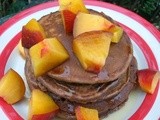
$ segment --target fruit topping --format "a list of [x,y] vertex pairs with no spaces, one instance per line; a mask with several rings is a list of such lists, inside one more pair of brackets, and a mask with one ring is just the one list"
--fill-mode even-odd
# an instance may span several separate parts
[[98,113],[99,112],[95,109],[86,108],[81,106],[77,106],[79,107],[76,107],[75,111],[77,120],[99,120]]
[[22,46],[26,48],[29,48],[41,41],[46,37],[43,27],[35,20],[37,19],[31,19],[24,27],[23,25],[22,32]]
[[74,30],[73,29],[74,20],[78,12],[81,12],[88,13],[88,11],[85,6],[83,2],[83,0],[59,0],[60,9],[63,22],[64,28],[66,32],[66,33],[70,33]]
[[138,73],[138,81],[141,88],[143,90],[148,93],[153,94],[157,85],[159,80],[160,80],[160,71],[153,70],[149,69],[141,69],[143,70],[139,70]]
[[56,67],[61,64],[69,58],[69,56],[65,48],[64,47],[57,38],[48,38],[46,39],[45,39],[37,44],[33,46],[29,49],[29,52],[31,59],[34,72],[34,73],[36,77],[41,75],[45,73],[51,69],[55,67]]
[[111,41],[112,35],[110,33],[103,31],[94,31],[90,32],[87,32],[80,35],[73,40],[73,50],[75,54],[79,60],[81,64],[86,71],[89,71],[95,73],[99,73],[102,68],[105,64],[106,59],[108,55]]
[[112,27],[115,25],[108,20],[103,17],[98,15],[90,14],[79,12],[76,17],[74,23],[73,32],[73,36],[75,37],[83,33],[91,31],[107,31]]
[[9,104],[13,104],[19,101],[24,97],[25,91],[25,85],[23,80],[19,74],[15,71],[13,69],[9,69],[5,75],[1,78],[0,83],[0,97],[1,97]]
[[38,89],[34,89],[31,94],[31,97],[29,103],[29,110],[28,119],[31,120],[49,120],[53,119],[53,118],[57,113],[59,110],[59,108],[50,96],[47,94]]
[[120,40],[123,34],[123,30],[120,26],[114,25],[116,26],[112,26],[108,31],[112,33],[113,35],[112,40],[110,40],[114,43],[118,43]]

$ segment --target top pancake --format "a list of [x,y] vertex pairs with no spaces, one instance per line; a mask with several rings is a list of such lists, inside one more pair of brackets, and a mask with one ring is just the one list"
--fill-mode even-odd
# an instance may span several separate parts
[[[77,58],[73,52],[72,47],[73,38],[72,34],[68,35],[66,34],[64,29],[63,24],[60,13],[58,10],[57,12],[51,13],[50,14],[43,17],[39,20],[39,22],[43,27],[47,35],[47,37],[57,37],[67,50],[69,54],[70,58],[65,62],[57,67],[49,71],[47,74],[51,77],[57,80],[62,81],[73,83],[93,84],[98,83],[103,83],[115,80],[116,79],[122,74],[126,71],[131,61],[133,56],[132,49],[131,41],[130,40],[126,33],[124,32],[122,37],[119,43],[115,44],[116,43],[111,43],[109,54],[106,60],[106,63],[101,72],[97,74],[85,71],[82,67]],[[91,14],[97,14],[107,18],[114,22],[113,20],[102,13],[99,13],[92,10],[89,10]]]

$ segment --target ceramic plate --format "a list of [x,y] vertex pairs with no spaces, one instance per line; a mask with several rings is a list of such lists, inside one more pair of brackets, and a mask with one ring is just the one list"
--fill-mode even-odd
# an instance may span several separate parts
[[[85,3],[87,7],[93,9],[97,11],[102,12],[111,17],[118,22],[124,29],[127,33],[131,40],[133,44],[134,55],[138,62],[138,69],[149,68],[153,69],[160,70],[160,34],[158,30],[151,24],[136,14],[123,8],[117,6],[112,4],[94,1],[86,1]],[[27,23],[30,19],[34,18],[39,19],[43,16],[52,12],[57,11],[59,7],[57,2],[49,2],[31,8],[21,12],[0,26],[0,55],[0,79],[8,69],[12,68],[18,72],[23,78],[26,84],[24,72],[24,67],[25,61],[20,55],[18,51],[17,45],[21,37],[21,30],[23,25]],[[119,110],[111,114],[107,118],[107,120],[124,120],[128,119],[133,120],[140,120],[144,119],[149,120],[155,120],[159,119],[160,115],[159,107],[160,105],[160,90],[159,91],[160,84],[158,84],[155,92],[151,95],[145,93],[138,89],[134,90],[130,95],[128,100],[123,107]],[[0,107],[1,105],[0,114],[0,118],[3,119],[18,120],[27,119],[28,107],[28,101],[30,96],[30,92],[28,88],[27,83],[26,85],[27,89],[25,94],[25,98],[20,102],[14,105],[8,105],[4,100],[0,99]]]

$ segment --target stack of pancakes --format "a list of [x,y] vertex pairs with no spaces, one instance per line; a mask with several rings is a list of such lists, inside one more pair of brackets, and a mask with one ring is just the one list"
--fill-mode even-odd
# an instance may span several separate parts
[[[76,106],[81,106],[89,108],[97,109],[99,113],[99,116],[105,116],[110,112],[120,107],[128,98],[129,94],[136,84],[137,82],[137,77],[136,73],[137,69],[137,65],[136,60],[133,55],[132,45],[130,39],[124,31],[120,42],[116,43],[111,43],[109,54],[106,60],[106,63],[102,70],[97,74],[85,71],[82,67],[79,61],[73,52],[72,47],[73,38],[72,34],[66,34],[63,25],[62,19],[59,11],[58,11],[42,17],[39,22],[43,27],[48,37],[57,37],[64,46],[68,52],[70,56],[69,60],[58,66],[59,67],[54,68],[43,75],[36,78],[34,75],[30,57],[29,53],[27,49],[25,50],[26,56],[25,74],[26,74],[27,81],[31,90],[36,88],[40,89],[48,94],[52,97],[59,107],[60,111],[58,114],[59,117],[67,119],[75,119],[75,113],[74,111]],[[100,15],[108,19],[115,24],[116,24],[111,18],[101,13],[96,12],[92,10],[89,10],[91,14],[95,14]]]

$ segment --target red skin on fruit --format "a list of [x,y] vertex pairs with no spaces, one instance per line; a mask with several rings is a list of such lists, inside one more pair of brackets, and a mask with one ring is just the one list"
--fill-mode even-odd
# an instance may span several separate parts
[[42,58],[43,57],[48,53],[49,53],[49,49],[47,44],[44,42],[43,42],[42,46],[43,46],[41,50],[40,56],[41,55],[40,57]]
[[160,79],[160,72],[158,71],[147,69],[142,69],[144,70],[139,70],[137,74],[138,74],[138,80],[139,84],[142,89],[143,90],[149,93],[153,94],[156,87],[159,79]]
[[77,106],[75,109],[76,119],[79,120],[99,120],[98,113],[99,112],[95,109],[85,108],[86,107]]
[[101,66],[97,64],[98,65],[95,64],[94,66],[92,65],[87,68],[86,71],[91,71],[89,72],[97,73],[97,74],[101,71],[102,67]]
[[41,114],[37,115],[33,115],[32,119],[30,120],[49,120],[53,119],[55,115],[59,112],[59,108],[58,110],[53,111],[49,113]]
[[[115,26],[113,23],[111,26],[110,25],[108,29],[107,27],[107,31],[109,31],[109,30],[114,28]],[[106,24],[106,26],[107,26],[107,25]]]
[[22,46],[29,49],[31,47],[44,39],[44,38],[41,33],[37,31],[33,31],[29,30],[26,28],[24,27],[26,26],[23,26],[22,31]]
[[[154,77],[155,73],[155,71],[152,71],[146,70],[146,73],[143,72],[145,71],[140,71],[142,70],[138,71],[138,78],[142,80],[140,81],[143,81],[143,83],[148,83],[144,85],[148,88],[152,87],[149,85],[151,85],[153,77]],[[150,72],[150,74],[147,74],[147,72]],[[142,75],[139,74],[144,74]]]
[[63,16],[64,28],[65,26],[66,33],[72,33],[73,29],[74,19],[75,21],[76,14],[75,14],[72,12],[68,10],[63,10],[62,12]]
[[45,47],[41,49],[41,58],[47,54],[48,52],[49,54],[49,50],[47,46],[45,46]]
[[82,114],[81,109],[79,106],[75,109],[76,117],[77,115],[77,120],[85,120]]

